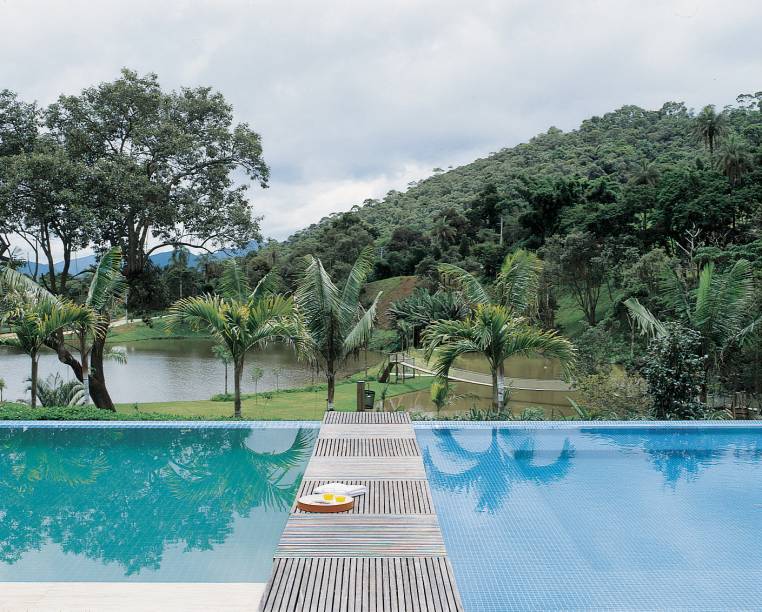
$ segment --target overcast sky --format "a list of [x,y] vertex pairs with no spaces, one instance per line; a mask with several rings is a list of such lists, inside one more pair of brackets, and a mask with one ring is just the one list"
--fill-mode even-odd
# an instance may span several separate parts
[[273,172],[269,190],[250,189],[257,215],[264,215],[263,233],[280,239],[326,215],[429,175],[435,166],[459,165],[525,140],[552,125],[573,130],[583,119],[630,103],[657,109],[666,100],[684,101],[691,107],[731,104],[738,93],[762,90],[762,1],[634,0],[381,1],[289,1],[71,0],[0,0],[0,87],[16,91],[22,98],[48,104],[61,93],[73,94],[87,86],[116,78],[121,67],[157,72],[164,88],[209,85],[221,91],[234,107],[237,116],[263,135],[265,157]]

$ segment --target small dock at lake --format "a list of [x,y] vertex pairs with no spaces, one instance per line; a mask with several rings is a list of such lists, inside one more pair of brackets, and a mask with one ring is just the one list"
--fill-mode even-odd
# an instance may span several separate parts
[[312,493],[317,486],[331,482],[366,485],[368,493],[356,498],[352,510],[339,514],[311,514],[297,509],[295,501],[274,558],[273,570],[260,604],[261,612],[396,612],[419,611],[455,612],[463,609],[438,522],[415,433],[407,413],[368,412],[362,413],[327,412],[311,459],[307,467],[297,498]]

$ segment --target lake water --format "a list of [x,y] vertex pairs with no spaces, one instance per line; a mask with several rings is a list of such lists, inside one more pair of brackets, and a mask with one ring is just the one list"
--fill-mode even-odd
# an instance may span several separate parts
[[[224,366],[212,353],[213,342],[203,339],[184,339],[180,340],[145,340],[116,346],[127,352],[127,363],[123,365],[112,362],[104,363],[108,387],[113,400],[118,403],[208,399],[212,396],[224,392]],[[284,346],[270,345],[265,351],[251,352],[248,356],[242,382],[243,392],[255,392],[249,373],[252,366],[257,365],[265,371],[256,389],[261,392],[280,388],[299,387],[322,381],[314,378],[309,365],[298,361],[291,350]],[[8,347],[0,347],[0,375],[7,384],[3,397],[11,400],[30,397],[25,390],[30,372],[30,358]],[[54,352],[47,352],[40,357],[39,376],[43,378],[58,371],[65,380],[73,379],[72,370],[59,362]],[[347,366],[354,371],[364,368],[365,358],[362,356]],[[233,392],[233,379],[232,366],[228,366],[229,392]],[[368,352],[368,364],[378,363],[379,355]]]

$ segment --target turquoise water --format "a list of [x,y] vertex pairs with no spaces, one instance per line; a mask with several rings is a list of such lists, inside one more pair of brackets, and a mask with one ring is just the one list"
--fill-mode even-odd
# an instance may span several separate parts
[[481,427],[465,429],[416,429],[448,553],[467,612],[525,610],[762,610],[762,492],[762,428],[695,427],[688,429],[641,429],[608,427],[537,429]]
[[139,428],[59,428],[0,429],[0,581],[94,581],[265,582],[270,575],[272,557],[311,452],[317,430],[309,428]]

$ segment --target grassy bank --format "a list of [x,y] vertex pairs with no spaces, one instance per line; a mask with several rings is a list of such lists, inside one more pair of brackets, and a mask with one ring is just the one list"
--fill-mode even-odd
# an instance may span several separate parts
[[[184,420],[215,420],[231,418],[233,413],[233,401],[198,400],[131,404],[118,404],[116,413],[91,408],[38,408],[34,410],[22,404],[7,403],[0,405],[0,420]],[[242,406],[243,418],[247,420],[320,420],[324,412],[326,389],[325,384],[306,388],[245,395]],[[429,378],[417,377],[404,383],[384,385],[370,381],[365,387],[376,391],[376,401],[380,400],[382,392],[386,386],[387,398],[428,388],[431,382]],[[336,409],[342,411],[355,410],[356,386],[354,379],[337,384],[335,401]]]
[[167,328],[166,323],[160,319],[154,319],[150,326],[141,321],[136,321],[112,327],[109,332],[108,337],[108,342],[113,343],[123,343],[147,340],[170,339],[207,338],[210,336],[203,332],[194,331],[189,327],[184,325],[178,326],[170,332]]

